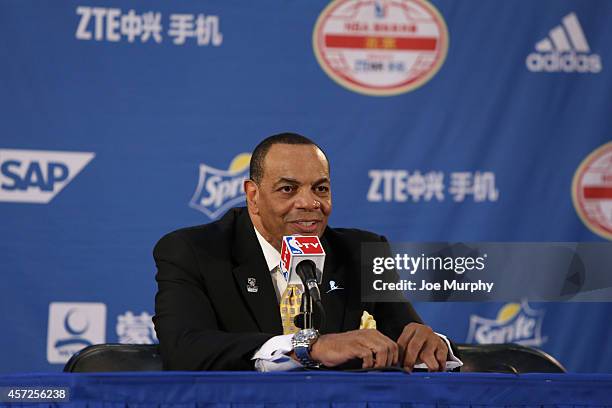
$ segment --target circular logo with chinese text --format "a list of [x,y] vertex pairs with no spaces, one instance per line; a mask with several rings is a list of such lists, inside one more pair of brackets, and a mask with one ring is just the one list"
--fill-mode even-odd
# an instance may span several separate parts
[[441,15],[434,6],[425,0],[336,0],[324,9],[317,21],[313,35],[314,52],[321,67],[334,81],[351,90],[368,95],[381,96],[395,95],[413,90],[424,84],[436,74],[445,59],[448,47],[448,34],[446,25]]
[[582,162],[575,173],[572,185],[572,197],[575,208],[580,218],[589,229],[601,237],[612,240],[612,141],[595,150]]

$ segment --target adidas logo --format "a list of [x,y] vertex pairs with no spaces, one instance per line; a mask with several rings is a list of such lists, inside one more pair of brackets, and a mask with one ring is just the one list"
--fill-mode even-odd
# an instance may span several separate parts
[[590,53],[590,48],[579,21],[575,13],[572,12],[563,18],[562,24],[557,26],[550,30],[549,36],[536,43],[535,48],[536,52],[530,53],[526,59],[526,68],[533,72],[567,72],[590,73],[599,73],[602,69],[601,57],[597,54]]

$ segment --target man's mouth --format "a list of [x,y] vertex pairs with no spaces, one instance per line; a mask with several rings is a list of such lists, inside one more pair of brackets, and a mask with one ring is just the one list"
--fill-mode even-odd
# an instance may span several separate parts
[[292,223],[300,233],[304,233],[306,234],[315,232],[320,222],[319,220],[297,220],[292,222]]

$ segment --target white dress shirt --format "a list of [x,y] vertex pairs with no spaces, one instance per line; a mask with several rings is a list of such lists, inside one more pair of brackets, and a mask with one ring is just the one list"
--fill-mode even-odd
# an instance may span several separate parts
[[[255,360],[255,367],[259,372],[282,371],[286,371],[302,367],[300,363],[290,357],[286,354],[293,350],[291,342],[293,334],[275,336],[271,338],[260,347],[253,355],[252,360]],[[269,272],[270,270],[273,285],[279,302],[287,286],[287,281],[277,267],[280,263],[281,257],[279,252],[254,228],[259,243],[264,255]],[[464,365],[461,361],[454,356],[448,340],[446,336],[436,333],[439,336],[445,341],[449,350],[449,359],[446,363],[446,370],[451,370]],[[428,367],[423,363],[415,364],[414,368],[426,369]]]

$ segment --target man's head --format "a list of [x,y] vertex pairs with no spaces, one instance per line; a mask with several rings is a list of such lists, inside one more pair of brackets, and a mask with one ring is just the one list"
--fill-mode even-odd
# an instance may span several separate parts
[[254,225],[267,241],[280,251],[282,236],[295,234],[322,236],[332,209],[329,164],[323,151],[311,140],[301,135],[290,133],[283,133],[266,138],[255,149],[252,155],[250,166],[250,179],[245,182],[244,187],[246,194],[249,214]]

